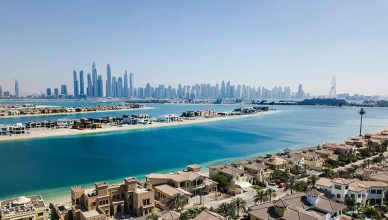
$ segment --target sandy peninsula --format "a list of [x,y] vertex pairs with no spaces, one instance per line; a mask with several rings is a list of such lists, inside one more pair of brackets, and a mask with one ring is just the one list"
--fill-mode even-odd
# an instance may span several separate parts
[[246,118],[262,116],[272,114],[280,111],[277,110],[272,110],[265,112],[259,112],[251,114],[228,116],[220,116],[209,118],[203,118],[183,119],[178,122],[152,122],[152,124],[148,124],[126,125],[115,126],[105,125],[104,127],[96,129],[88,129],[82,130],[67,128],[53,128],[55,129],[47,128],[38,128],[30,129],[28,134],[16,135],[9,136],[9,135],[4,136],[0,136],[0,141],[9,141],[29,139],[36,138],[41,138],[63,136],[71,136],[76,135],[104,133],[116,132],[133,130],[137,130],[157,128],[179,126],[213,122],[229,120],[234,120]]

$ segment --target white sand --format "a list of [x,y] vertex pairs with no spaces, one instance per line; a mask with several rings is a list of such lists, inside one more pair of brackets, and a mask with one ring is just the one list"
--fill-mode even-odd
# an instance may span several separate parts
[[163,122],[154,122],[151,124],[142,125],[142,124],[134,125],[108,126],[92,130],[90,129],[81,130],[68,128],[49,129],[45,128],[38,128],[27,130],[31,133],[28,134],[18,135],[9,136],[9,135],[0,136],[0,141],[5,141],[20,140],[34,138],[39,138],[61,136],[66,136],[88,134],[102,133],[122,131],[135,130],[154,128],[168,127],[173,126],[178,126],[194,124],[220,121],[229,120],[233,120],[266,115],[278,112],[277,109],[273,111],[263,112],[252,114],[232,116],[220,116],[212,118],[206,118],[184,119],[179,122],[173,122],[169,123]]
[[85,114],[90,113],[109,112],[116,112],[125,111],[144,110],[153,109],[153,107],[145,107],[141,108],[130,108],[126,109],[108,110],[103,110],[91,111],[75,112],[57,113],[39,114],[18,115],[14,115],[0,116],[0,119],[5,118],[12,118],[31,117],[38,117],[45,116],[62,115],[66,115]]

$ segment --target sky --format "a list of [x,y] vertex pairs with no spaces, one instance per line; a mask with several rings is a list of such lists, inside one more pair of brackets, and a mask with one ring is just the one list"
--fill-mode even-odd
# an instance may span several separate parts
[[87,73],[91,71],[92,61],[96,62],[98,72],[105,77],[107,62],[111,65],[113,75],[120,76],[126,71],[135,73],[135,86],[143,86],[147,83],[171,85],[201,83],[219,83],[223,80],[229,80],[234,84],[246,84],[271,88],[278,85],[289,85],[294,91],[301,82],[305,90],[316,95],[328,95],[330,88],[331,77],[335,76],[337,80],[337,94],[346,92],[373,95],[388,95],[388,1],[340,0],[315,1],[307,0],[279,1],[192,0],[182,1],[176,0],[156,1],[130,0],[100,1],[84,0],[80,1],[70,0],[55,1],[49,0],[0,0],[0,84],[4,90],[13,90],[14,79],[18,79],[22,94],[43,92],[48,87],[58,87],[62,84],[67,84],[72,92],[72,70],[83,70]]

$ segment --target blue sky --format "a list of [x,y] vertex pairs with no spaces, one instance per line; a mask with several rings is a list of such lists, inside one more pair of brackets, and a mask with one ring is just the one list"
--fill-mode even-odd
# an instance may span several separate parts
[[388,95],[388,1],[329,0],[325,1],[258,1],[220,1],[216,0],[174,1],[101,1],[1,0],[0,5],[0,84],[6,89],[11,89],[15,78],[20,81],[22,91],[42,92],[46,87],[58,87],[62,82],[71,85],[72,69],[91,71],[91,64],[95,60],[99,72],[105,74],[106,63],[111,63],[113,75],[122,75],[125,70],[135,73],[136,86],[143,85],[147,82],[177,85],[178,81],[187,84],[205,82],[216,83],[223,79],[238,83],[271,87],[275,85],[290,85],[295,90],[298,83],[303,83],[306,90],[314,94],[328,94],[330,87],[331,76],[337,76],[337,92],[344,92]]

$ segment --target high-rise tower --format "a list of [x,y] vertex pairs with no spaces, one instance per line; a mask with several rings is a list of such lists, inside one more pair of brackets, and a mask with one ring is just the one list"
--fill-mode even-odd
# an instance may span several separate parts
[[335,98],[337,97],[336,92],[336,79],[337,78],[333,77],[331,83],[331,87],[329,95],[329,98]]
[[134,80],[134,75],[135,74],[131,73],[129,75],[129,95],[130,97],[134,97],[135,95]]
[[128,80],[128,75],[127,71],[125,71],[124,78],[124,86],[123,90],[124,88],[124,92],[123,96],[126,98],[129,97],[129,93]]
[[15,97],[18,98],[19,96],[19,84],[17,80],[15,80]]
[[80,96],[84,96],[85,95],[84,84],[84,75],[82,69],[79,74],[80,84]]
[[78,97],[79,95],[79,89],[77,75],[77,71],[75,70],[73,70],[73,81],[74,95],[73,93],[74,97]]
[[98,79],[96,67],[95,62],[93,62],[92,67],[92,89],[93,87],[92,93],[92,97],[97,97],[98,95]]
[[107,64],[107,73],[106,88],[106,97],[112,97],[112,83],[111,68],[109,64]]

